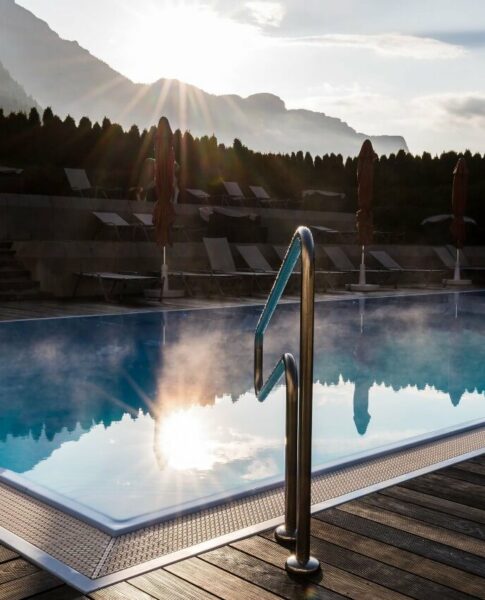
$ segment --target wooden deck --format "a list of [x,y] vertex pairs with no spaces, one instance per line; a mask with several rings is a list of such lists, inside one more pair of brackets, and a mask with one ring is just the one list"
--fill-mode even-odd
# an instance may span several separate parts
[[283,567],[288,551],[276,544],[270,531],[179,562],[86,596],[75,591],[6,548],[0,546],[0,600],[81,600],[144,600],[229,599],[268,600],[277,598],[311,600],[318,598],[333,600],[344,598],[363,600],[415,598],[425,600],[485,598],[485,455],[432,474],[425,475],[405,483],[317,514],[312,520],[312,552],[321,560],[322,572],[306,583],[289,578]]

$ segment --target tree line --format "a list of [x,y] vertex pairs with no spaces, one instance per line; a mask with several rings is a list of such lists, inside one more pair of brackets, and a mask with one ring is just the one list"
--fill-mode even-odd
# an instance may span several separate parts
[[[126,131],[119,125],[106,118],[100,123],[93,123],[85,116],[77,123],[69,116],[62,120],[47,107],[41,116],[34,107],[28,114],[22,112],[6,114],[0,109],[0,164],[24,167],[21,191],[28,193],[69,194],[69,188],[63,172],[64,167],[86,169],[93,185],[129,190],[137,185],[140,170],[145,158],[153,156],[155,127],[142,131],[135,125]],[[303,189],[321,189],[346,193],[342,209],[348,211],[356,210],[356,180],[357,158],[331,154],[316,156],[300,151],[289,154],[255,152],[236,139],[231,147],[220,143],[215,136],[193,137],[189,131],[175,130],[174,143],[176,159],[180,166],[180,188],[199,188],[215,194],[220,193],[222,180],[237,181],[245,189],[249,185],[262,185],[273,197],[294,199],[302,204],[301,193]],[[460,155],[465,157],[469,171],[469,207],[467,213],[481,225],[485,225],[485,155],[449,152],[434,156],[426,152],[418,156],[401,151],[381,158],[376,163],[374,208],[377,225],[389,229],[413,230],[425,216],[450,212],[452,172]],[[0,191],[11,191],[16,184],[3,177],[0,181]],[[325,201],[320,199],[322,209]]]

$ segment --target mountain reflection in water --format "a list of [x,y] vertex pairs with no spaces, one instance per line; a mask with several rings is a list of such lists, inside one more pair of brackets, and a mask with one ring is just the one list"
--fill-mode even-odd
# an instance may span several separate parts
[[[0,443],[16,438],[56,440],[49,453],[66,439],[76,439],[99,423],[106,427],[128,415],[135,419],[141,414],[150,415],[160,425],[183,407],[213,405],[216,399],[229,395],[234,403],[253,393],[253,335],[261,308],[242,308],[16,322],[0,324]],[[450,403],[457,408],[464,392],[485,393],[485,297],[472,293],[379,300],[325,302],[316,304],[314,381],[326,386],[353,384],[353,418],[357,433],[365,436],[372,418],[372,402],[368,394],[373,386],[384,386],[395,391],[415,387],[418,391],[430,388],[449,395]],[[265,372],[269,370],[284,350],[298,354],[298,306],[282,305],[278,309],[265,341]],[[33,452],[32,465],[41,458]]]

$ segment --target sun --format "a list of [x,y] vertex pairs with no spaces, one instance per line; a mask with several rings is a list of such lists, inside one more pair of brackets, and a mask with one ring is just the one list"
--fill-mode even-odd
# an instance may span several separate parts
[[225,73],[237,68],[241,61],[245,60],[248,47],[253,47],[261,39],[255,27],[239,23],[219,14],[209,6],[203,5],[174,3],[165,6],[153,4],[147,11],[133,13],[133,40],[127,40],[128,46],[124,48],[125,59],[129,59],[128,72],[136,81],[150,83],[162,77],[177,79],[213,91],[219,86]]

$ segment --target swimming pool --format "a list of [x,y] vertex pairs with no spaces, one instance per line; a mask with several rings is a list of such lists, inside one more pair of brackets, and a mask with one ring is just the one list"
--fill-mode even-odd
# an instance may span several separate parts
[[[281,385],[262,404],[256,400],[253,389],[252,356],[254,330],[262,307],[235,308],[11,322],[0,324],[0,413],[0,478],[66,509],[114,534],[203,505],[276,484],[283,480],[285,391]],[[313,448],[314,470],[407,442],[459,430],[485,421],[485,294],[453,293],[427,296],[324,302],[316,304]],[[283,304],[278,308],[265,340],[265,364],[269,368],[285,350],[298,354],[298,304]]]

